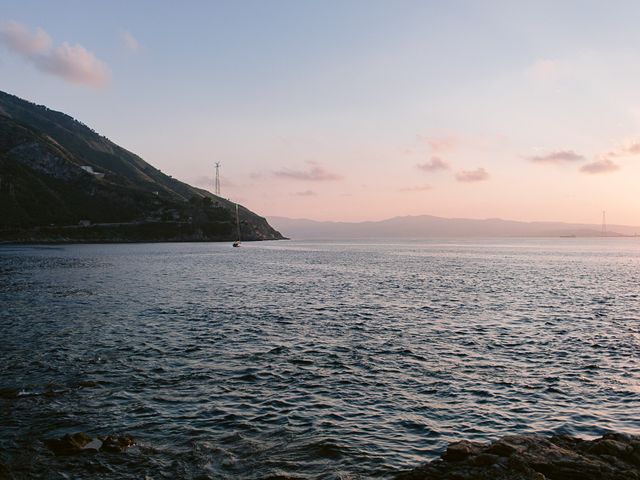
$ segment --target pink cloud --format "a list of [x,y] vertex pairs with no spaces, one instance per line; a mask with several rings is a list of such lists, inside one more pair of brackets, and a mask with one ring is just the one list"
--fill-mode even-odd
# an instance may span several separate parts
[[425,137],[421,135],[418,135],[418,139],[424,141],[431,149],[432,153],[437,154],[449,151],[455,148],[460,144],[459,139],[453,136],[433,137]]
[[21,56],[31,63],[38,69],[46,73],[58,76],[72,83],[82,84],[98,88],[105,86],[110,78],[110,71],[105,63],[96,58],[94,54],[78,44],[72,46],[65,42],[54,48],[51,37],[42,29],[36,29],[35,33],[31,33],[27,27],[14,21],[0,23],[0,42],[9,50]]
[[626,151],[628,153],[632,155],[639,155],[640,153],[640,142],[636,142],[627,146]]
[[636,140],[632,140],[627,142],[623,145],[616,149],[612,151],[607,153],[607,156],[611,157],[615,157],[630,156],[640,155],[640,141]]
[[398,189],[399,192],[420,192],[432,190],[432,187],[429,185],[422,185],[418,186],[406,187]]
[[31,56],[44,53],[52,47],[52,38],[43,30],[38,27],[33,35],[24,25],[14,21],[7,21],[0,23],[0,41],[10,50],[16,53],[26,56]]
[[620,166],[614,163],[612,160],[605,158],[606,159],[601,159],[585,165],[580,169],[581,172],[589,174],[595,174],[608,173],[619,170]]
[[578,162],[586,160],[584,156],[578,154],[572,150],[560,150],[545,155],[528,157],[528,161],[529,160],[535,163],[559,164],[566,163]]
[[445,170],[449,168],[449,164],[441,159],[441,158],[436,156],[432,156],[428,162],[421,164],[415,165],[420,169],[427,172],[432,172],[440,170]]
[[489,179],[489,175],[487,171],[483,168],[477,168],[479,169],[468,171],[461,171],[456,173],[455,177],[457,181],[470,183],[471,182],[476,182],[485,181]]
[[120,38],[121,44],[125,50],[129,52],[134,54],[139,53],[143,51],[143,47],[138,41],[130,32],[126,31],[120,31]]
[[533,78],[540,81],[544,81],[552,79],[562,73],[566,68],[563,64],[556,60],[546,59],[539,59],[530,66],[527,71]]
[[315,191],[309,190],[304,190],[306,191],[295,192],[294,195],[297,196],[306,197],[313,196],[317,196],[317,194]]
[[311,167],[307,170],[295,170],[285,169],[274,172],[275,177],[283,178],[306,181],[332,181],[341,179],[342,177],[327,170],[316,162],[307,162]]

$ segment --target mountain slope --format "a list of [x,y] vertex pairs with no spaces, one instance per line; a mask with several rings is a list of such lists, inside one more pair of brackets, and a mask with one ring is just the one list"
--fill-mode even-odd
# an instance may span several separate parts
[[[268,217],[269,222],[287,235],[297,239],[330,239],[397,238],[471,237],[552,237],[565,236],[592,237],[601,235],[601,226],[597,225],[561,223],[557,222],[524,222],[495,219],[485,219],[481,220],[471,219],[445,218],[426,215],[418,216],[397,217],[380,221],[356,222],[322,222],[305,219],[293,219],[282,217]],[[610,225],[607,236],[634,235],[640,233],[640,227]]]
[[[87,240],[96,241],[233,240],[236,236],[234,203],[174,179],[67,115],[26,101],[0,91],[0,240]],[[241,237],[247,241],[284,238],[269,225],[265,219],[240,206]],[[77,228],[79,222],[90,227]]]

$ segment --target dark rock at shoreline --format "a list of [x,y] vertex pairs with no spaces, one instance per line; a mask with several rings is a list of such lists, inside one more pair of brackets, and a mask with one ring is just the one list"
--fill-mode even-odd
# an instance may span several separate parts
[[100,451],[103,451],[115,453],[123,453],[130,447],[134,446],[135,442],[133,438],[128,436],[120,437],[114,437],[109,436],[105,437],[98,437],[102,442],[102,446],[100,447]]
[[0,480],[9,480],[13,479],[13,477],[10,472],[8,468],[4,463],[0,462]]
[[59,439],[48,439],[44,441],[45,446],[57,456],[63,456],[76,455],[86,453],[106,452],[115,453],[124,453],[127,449],[135,444],[134,438],[128,436],[120,437],[113,437],[109,436],[93,439],[83,432],[79,432],[72,434],[67,434]]
[[463,440],[451,444],[441,458],[407,472],[400,473],[396,478],[400,480],[596,480],[627,480],[640,479],[640,436],[612,433],[595,440],[585,440],[564,435],[548,437],[537,435],[521,435],[507,436],[488,444]]

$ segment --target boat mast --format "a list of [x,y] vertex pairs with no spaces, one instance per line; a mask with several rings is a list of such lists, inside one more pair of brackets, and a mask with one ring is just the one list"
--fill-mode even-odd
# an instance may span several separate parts
[[238,205],[236,202],[236,212],[237,230],[237,237],[238,243],[240,240],[240,231],[239,216],[238,209]]

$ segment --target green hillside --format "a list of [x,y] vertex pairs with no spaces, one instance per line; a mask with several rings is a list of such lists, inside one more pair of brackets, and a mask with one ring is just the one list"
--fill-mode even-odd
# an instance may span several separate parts
[[[234,240],[236,235],[235,220],[235,204],[172,178],[68,115],[26,101],[0,91],[0,241],[153,241]],[[240,206],[241,235],[244,240],[262,240],[284,238],[269,226],[267,220]]]

